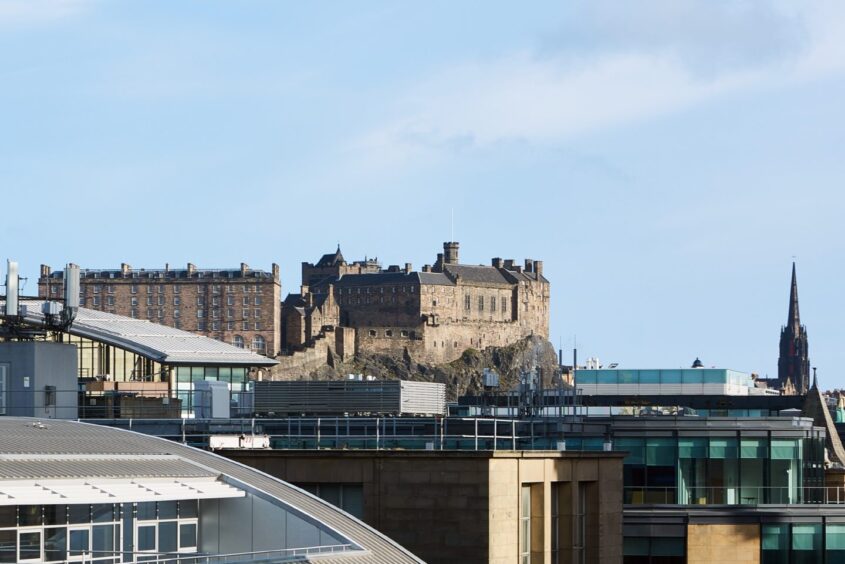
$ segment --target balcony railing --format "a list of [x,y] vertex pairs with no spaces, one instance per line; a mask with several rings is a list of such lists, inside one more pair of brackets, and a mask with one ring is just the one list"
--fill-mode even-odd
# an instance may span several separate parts
[[845,487],[753,486],[714,487],[706,486],[686,488],[670,487],[647,487],[625,486],[624,491],[624,503],[628,505],[759,505],[808,504],[845,504]]

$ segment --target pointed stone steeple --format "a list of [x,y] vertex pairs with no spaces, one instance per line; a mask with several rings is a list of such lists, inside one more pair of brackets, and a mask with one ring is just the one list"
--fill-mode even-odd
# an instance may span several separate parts
[[800,330],[800,319],[796,270],[795,262],[793,262],[792,269],[792,274],[789,306],[787,326],[791,328],[793,334],[797,335]]
[[810,388],[810,382],[807,332],[805,326],[801,325],[799,309],[796,269],[794,261],[793,263],[787,324],[782,327],[780,339],[780,352],[778,364],[778,378],[783,388],[789,380],[794,385],[797,393],[804,396]]

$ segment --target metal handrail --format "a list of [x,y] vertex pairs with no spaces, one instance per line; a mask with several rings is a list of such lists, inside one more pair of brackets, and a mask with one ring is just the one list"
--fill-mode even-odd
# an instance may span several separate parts
[[89,558],[97,558],[118,557],[130,555],[134,557],[142,557],[145,561],[157,563],[177,563],[208,564],[247,562],[259,562],[263,560],[283,561],[297,559],[303,556],[344,552],[356,549],[356,545],[349,543],[343,544],[268,550],[218,554],[201,553],[197,552],[193,553],[153,552],[141,551],[94,551],[90,550],[78,551],[83,563]]
[[729,487],[719,486],[695,486],[686,488],[672,487],[656,487],[624,486],[623,491],[623,502],[627,505],[658,505],[662,504],[679,505],[774,505],[797,504],[845,504],[845,486],[748,486],[738,485]]

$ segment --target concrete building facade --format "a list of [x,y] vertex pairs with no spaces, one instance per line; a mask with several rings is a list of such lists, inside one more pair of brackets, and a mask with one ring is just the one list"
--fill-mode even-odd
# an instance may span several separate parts
[[515,265],[513,260],[494,258],[489,266],[459,264],[458,242],[446,242],[434,265],[425,265],[421,271],[413,271],[411,263],[381,269],[375,261],[347,263],[340,252],[322,257],[316,264],[303,263],[303,283],[300,294],[289,294],[284,303],[282,316],[285,349],[291,352],[301,350],[339,328],[354,330],[355,352],[392,353],[405,351],[416,359],[425,362],[446,362],[457,358],[467,349],[507,345],[531,334],[548,338],[550,285],[544,276],[542,261],[526,260],[524,266]]
[[306,451],[274,450],[270,451],[230,451],[225,454],[235,460],[292,483],[327,499],[403,545],[428,563],[551,564],[557,562],[622,563],[622,453],[535,451]]
[[[129,264],[122,264],[120,270],[81,270],[80,291],[80,305],[89,309],[141,319],[200,334],[272,357],[280,351],[281,288],[279,266],[274,263],[270,272],[251,269],[243,262],[239,269],[213,270],[196,268],[192,263],[184,269],[171,269],[168,264],[164,269],[133,269]],[[42,265],[38,285],[39,297],[46,299],[57,299],[63,295],[63,271],[52,271],[48,265]]]

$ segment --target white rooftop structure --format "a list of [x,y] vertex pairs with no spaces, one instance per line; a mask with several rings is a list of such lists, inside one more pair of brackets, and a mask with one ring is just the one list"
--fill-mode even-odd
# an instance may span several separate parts
[[[278,361],[241,348],[200,335],[143,320],[88,309],[79,307],[73,324],[66,330],[69,334],[108,344],[132,352],[159,363],[173,366],[184,365],[217,365],[274,366]],[[30,300],[22,299],[19,306],[24,321],[35,326],[43,325],[46,319],[42,311],[44,300]],[[0,299],[0,304],[6,305],[4,300]]]

